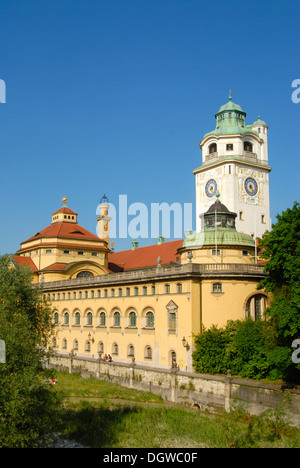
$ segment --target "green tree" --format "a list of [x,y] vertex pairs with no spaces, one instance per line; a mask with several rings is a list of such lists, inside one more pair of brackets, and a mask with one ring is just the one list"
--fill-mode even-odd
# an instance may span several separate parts
[[269,353],[273,351],[274,347],[274,332],[270,323],[261,320],[255,321],[250,318],[244,320],[228,321],[226,327],[220,328],[213,326],[195,337],[195,350],[193,354],[194,363],[194,367],[197,372],[216,374],[216,373],[225,374],[229,368],[233,375],[238,375],[245,378],[259,379],[268,378],[273,368],[274,363],[269,361]]
[[209,329],[203,331],[195,337],[195,349],[193,353],[193,364],[196,371],[200,373],[225,374],[228,368],[227,363],[225,358],[226,354],[226,348],[230,342],[230,336],[225,330],[214,325]]
[[284,373],[286,379],[300,381],[300,365],[296,366],[291,360],[292,350],[291,346],[294,339],[300,338],[300,206],[298,202],[295,202],[292,208],[289,208],[280,215],[277,215],[277,222],[272,225],[272,230],[266,233],[259,242],[260,256],[267,261],[265,265],[265,269],[267,276],[260,282],[259,287],[271,293],[272,299],[270,307],[266,310],[266,314],[271,320],[276,330],[277,346],[269,356],[273,361],[275,368]]
[[58,400],[57,393],[44,383],[46,372],[42,364],[44,357],[43,348],[51,335],[51,308],[42,301],[42,295],[40,287],[33,287],[31,283],[31,271],[27,268],[13,265],[11,256],[6,255],[0,258],[0,338],[6,342],[6,363],[0,364],[0,447],[33,447],[55,426],[55,417]]

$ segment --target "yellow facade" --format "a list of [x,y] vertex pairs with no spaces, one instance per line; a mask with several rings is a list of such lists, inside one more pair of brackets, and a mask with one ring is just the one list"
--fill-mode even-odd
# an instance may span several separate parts
[[[192,355],[194,343],[194,336],[213,325],[225,326],[228,320],[244,319],[249,316],[262,317],[266,306],[267,296],[256,289],[259,281],[264,275],[263,266],[256,264],[256,251],[253,239],[249,236],[237,233],[234,226],[234,215],[218,202],[214,207],[219,213],[208,212],[205,216],[206,227],[201,241],[199,236],[190,237],[182,241],[138,248],[114,254],[109,252],[109,221],[107,209],[101,211],[99,232],[106,234],[106,240],[98,238],[77,224],[77,214],[65,206],[53,214],[51,225],[21,244],[18,257],[14,257],[15,263],[28,264],[33,270],[34,282],[43,283],[44,300],[51,301],[54,313],[55,337],[51,346],[58,354],[67,355],[71,353],[93,359],[109,354],[115,362],[129,363],[134,360],[137,364],[161,368],[169,368],[176,363],[183,370],[192,371]],[[218,230],[218,246],[213,244],[214,235],[213,220],[219,218],[225,227]],[[71,217],[64,222],[64,216]]]
[[[259,296],[256,287],[259,278],[263,276],[262,267],[255,266],[255,272],[246,264],[238,271],[230,265],[223,272],[215,268],[205,272],[201,267],[206,265],[191,264],[148,269],[139,271],[110,274],[106,277],[86,279],[78,286],[78,279],[56,283],[45,283],[44,288],[45,299],[50,299],[55,312],[56,334],[53,348],[60,353],[70,353],[72,349],[79,356],[87,356],[98,358],[99,353],[111,355],[115,362],[131,362],[133,356],[136,363],[150,366],[166,368],[172,366],[172,356],[175,355],[177,363],[181,369],[192,371],[193,336],[201,331],[202,326],[208,328],[212,325],[224,326],[228,320],[244,319],[248,314],[247,303],[250,297]],[[188,346],[183,346],[184,337]],[[261,312],[265,306],[263,302]]]

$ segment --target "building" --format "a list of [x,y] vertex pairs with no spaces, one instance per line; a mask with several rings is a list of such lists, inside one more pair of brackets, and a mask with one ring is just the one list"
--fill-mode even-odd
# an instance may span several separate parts
[[[176,362],[182,370],[192,371],[193,336],[214,324],[224,327],[228,320],[242,319],[250,316],[256,319],[262,317],[269,297],[257,289],[257,284],[264,276],[264,268],[257,261],[256,245],[251,220],[263,211],[267,227],[269,222],[267,176],[270,169],[267,165],[265,124],[241,130],[245,113],[230,100],[219,112],[220,128],[227,127],[233,114],[238,126],[225,137],[223,131],[206,135],[202,141],[204,160],[203,167],[195,171],[196,179],[197,212],[203,207],[201,227],[196,232],[188,231],[185,238],[167,243],[160,237],[155,245],[140,247],[135,241],[127,251],[113,252],[109,249],[109,205],[106,197],[102,198],[99,205],[98,230],[99,237],[89,232],[78,224],[78,214],[67,206],[67,199],[63,197],[63,206],[52,214],[51,224],[23,242],[13,260],[16,265],[26,265],[33,271],[33,283],[42,283],[44,299],[52,302],[56,335],[52,344],[56,352],[63,355],[72,353],[97,359],[99,355],[110,354],[115,362],[133,362],[147,366],[169,368]],[[242,204],[238,192],[241,171],[247,171],[259,187],[263,179],[264,205],[257,203]],[[241,148],[232,156],[223,155],[227,145]],[[244,140],[252,144],[251,156],[243,153]],[[241,205],[247,230],[236,229],[241,225]],[[218,151],[209,151],[212,144],[219,145]],[[243,187],[251,189],[246,177]],[[251,198],[261,196],[261,188]],[[205,179],[210,178],[216,182],[207,183]],[[204,186],[208,196],[203,198]],[[264,134],[259,136],[259,127]]]
[[202,166],[194,170],[196,182],[196,203],[197,231],[201,232],[201,216],[208,208],[217,191],[220,193],[222,201],[229,209],[237,214],[237,230],[251,235],[255,237],[261,237],[265,231],[271,228],[269,200],[269,175],[271,168],[268,164],[268,140],[267,136],[268,126],[260,118],[251,125],[245,123],[246,114],[238,104],[233,103],[230,92],[228,104],[222,105],[216,115],[216,129],[205,134],[200,144],[202,152]]

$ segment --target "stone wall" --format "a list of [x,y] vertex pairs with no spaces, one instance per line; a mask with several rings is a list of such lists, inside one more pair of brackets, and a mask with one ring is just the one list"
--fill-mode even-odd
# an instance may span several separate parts
[[93,376],[97,378],[106,380],[139,390],[151,392],[170,402],[185,404],[202,411],[217,412],[224,409],[229,412],[238,405],[242,406],[247,413],[258,415],[268,409],[278,408],[283,404],[288,424],[299,427],[300,423],[300,390],[287,388],[277,385],[232,378],[230,372],[225,376],[214,376],[194,373],[190,373],[172,369],[168,370],[164,369],[151,368],[139,365],[100,361],[96,359],[62,355],[55,355],[48,360],[48,367],[80,373],[84,377]]

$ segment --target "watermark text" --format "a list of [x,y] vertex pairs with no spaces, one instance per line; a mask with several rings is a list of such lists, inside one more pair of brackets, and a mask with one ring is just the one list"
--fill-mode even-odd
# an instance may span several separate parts
[[6,103],[6,85],[4,80],[0,79],[0,103]]

